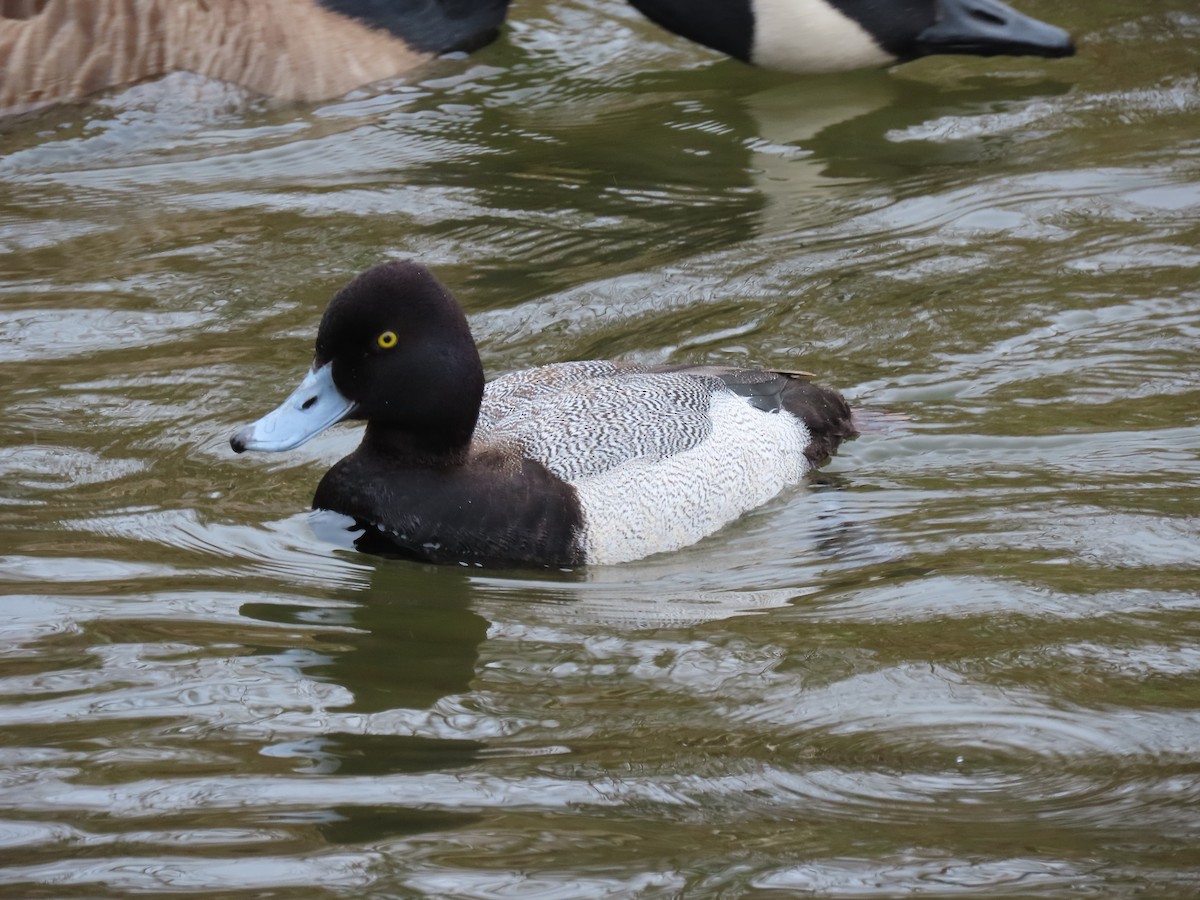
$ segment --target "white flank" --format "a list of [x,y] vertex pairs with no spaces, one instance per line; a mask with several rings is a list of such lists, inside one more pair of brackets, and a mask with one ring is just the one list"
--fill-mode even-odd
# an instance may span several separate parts
[[797,483],[810,468],[803,452],[811,437],[804,423],[788,413],[764,413],[732,394],[714,395],[710,410],[712,429],[710,436],[690,449],[664,459],[638,459],[601,474],[574,481],[585,519],[584,545],[589,563],[608,564],[624,562],[690,545],[778,494],[786,486]]
[[896,62],[896,58],[882,48],[862,26],[836,9],[828,0],[752,0],[755,21],[755,32],[752,62],[765,68],[801,73],[841,71],[874,66],[883,66]]

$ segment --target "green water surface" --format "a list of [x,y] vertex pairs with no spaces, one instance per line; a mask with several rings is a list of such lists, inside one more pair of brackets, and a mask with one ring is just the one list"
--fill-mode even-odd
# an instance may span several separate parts
[[[885,72],[802,78],[758,72],[660,32],[618,0],[536,0],[517,4],[503,39],[468,58],[439,60],[403,79],[318,106],[279,106],[183,75],[3,126],[0,155],[0,894],[19,898],[199,893],[209,897],[1195,897],[1200,890],[1200,17],[1195,0],[1024,1],[1023,10],[1071,28],[1081,48],[1074,60],[936,58]],[[234,457],[227,436],[277,404],[308,366],[317,320],[331,292],[360,269],[396,255],[426,260],[462,299],[490,374],[547,362],[600,357],[806,369],[888,423],[847,446],[812,485],[788,493],[693,547],[633,564],[565,573],[441,568],[355,554],[305,511],[321,472],[358,439],[346,425],[287,455]]]

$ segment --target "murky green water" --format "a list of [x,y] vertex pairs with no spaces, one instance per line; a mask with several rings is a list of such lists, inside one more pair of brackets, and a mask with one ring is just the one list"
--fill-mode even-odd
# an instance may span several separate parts
[[[1200,22],[1194,0],[1023,5],[1082,38],[1076,60],[932,60],[891,72],[798,80],[748,70],[657,32],[616,0],[521,2],[506,39],[467,60],[441,60],[403,83],[314,108],[272,107],[184,77],[25,122],[0,135],[0,498],[0,893],[31,898],[201,891],[208,896],[762,896],[1195,897],[1200,878]],[[356,442],[348,427],[284,457],[234,458],[227,434],[276,404],[308,362],[315,325],[329,293],[358,270],[390,254],[422,257],[462,296],[490,372],[590,356],[807,368],[863,406],[905,415],[904,425],[851,443],[821,478],[682,553],[577,573],[485,573],[373,559],[330,544],[304,511],[323,467]]]

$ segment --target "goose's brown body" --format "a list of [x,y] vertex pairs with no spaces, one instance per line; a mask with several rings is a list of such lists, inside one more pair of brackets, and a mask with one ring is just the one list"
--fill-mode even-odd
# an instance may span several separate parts
[[330,11],[309,0],[0,0],[0,114],[21,112],[49,104],[75,101],[107,88],[136,83],[181,70],[244,86],[258,93],[287,100],[317,100],[337,97],[360,85],[399,75],[431,57],[392,34]]

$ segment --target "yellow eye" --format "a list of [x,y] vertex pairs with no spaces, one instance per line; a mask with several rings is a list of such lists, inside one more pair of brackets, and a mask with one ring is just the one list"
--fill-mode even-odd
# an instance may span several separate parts
[[384,349],[389,349],[393,347],[397,344],[398,338],[395,332],[389,330],[382,333],[377,337],[378,346]]

